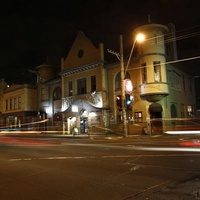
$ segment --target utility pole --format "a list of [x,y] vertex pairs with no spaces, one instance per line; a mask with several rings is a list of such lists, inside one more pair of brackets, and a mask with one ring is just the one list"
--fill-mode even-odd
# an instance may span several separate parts
[[123,131],[124,137],[127,137],[128,132],[127,125],[126,113],[125,104],[125,87],[124,82],[125,84],[124,80],[125,76],[124,65],[123,50],[123,37],[124,36],[120,35],[120,59],[121,75],[121,89],[122,95],[121,93],[122,100],[121,98],[122,102],[122,113],[123,127]]

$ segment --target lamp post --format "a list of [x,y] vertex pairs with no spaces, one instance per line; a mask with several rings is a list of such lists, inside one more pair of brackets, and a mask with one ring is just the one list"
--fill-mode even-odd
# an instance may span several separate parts
[[146,38],[144,36],[141,32],[139,35],[138,33],[133,43],[131,51],[129,57],[126,67],[126,69],[124,69],[124,65],[123,48],[123,37],[124,36],[120,35],[120,54],[111,50],[108,50],[108,52],[114,55],[120,60],[121,78],[121,92],[122,110],[123,129],[124,137],[126,137],[128,136],[127,120],[126,116],[125,101],[126,94],[125,87],[125,78],[126,74],[131,58],[136,42],[136,41],[141,42]]
[[120,59],[121,75],[121,90],[122,94],[121,95],[122,99],[121,97],[122,105],[122,113],[123,125],[123,129],[124,137],[127,137],[128,133],[127,124],[126,114],[125,105],[125,89],[124,80],[125,76],[124,67],[123,49],[123,37],[124,36],[120,35]]

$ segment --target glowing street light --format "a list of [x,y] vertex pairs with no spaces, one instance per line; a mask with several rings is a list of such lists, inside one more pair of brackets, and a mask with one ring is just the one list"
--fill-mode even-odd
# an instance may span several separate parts
[[126,69],[126,70],[124,70],[124,66],[123,49],[123,37],[124,36],[120,35],[120,54],[114,51],[108,49],[107,51],[112,54],[116,56],[120,61],[121,73],[121,89],[122,93],[121,97],[122,107],[122,115],[123,125],[124,137],[127,137],[128,130],[127,129],[126,115],[125,104],[126,91],[125,90],[125,78],[126,72],[129,65],[132,54],[135,46],[136,42],[143,42],[145,38],[144,34],[140,33],[138,34],[137,34],[132,46],[132,47],[127,64]]
[[120,58],[121,74],[121,82],[122,98],[122,113],[123,125],[124,137],[127,137],[128,134],[127,123],[126,115],[125,102],[126,93],[125,88],[125,81],[124,81],[127,70],[128,67],[130,62],[131,58],[136,42],[143,42],[145,38],[145,36],[144,35],[140,33],[141,34],[137,34],[132,46],[132,47],[127,64],[126,69],[124,72],[124,67],[123,50],[123,38],[121,34],[120,37]]
[[136,42],[140,43],[144,41],[145,39],[145,35],[142,33],[138,33],[136,36],[134,41],[132,47],[129,57],[126,67],[125,74],[126,76],[127,69],[129,65],[132,55]]
[[143,42],[145,39],[145,35],[142,33],[140,33],[136,35],[136,41],[139,42]]

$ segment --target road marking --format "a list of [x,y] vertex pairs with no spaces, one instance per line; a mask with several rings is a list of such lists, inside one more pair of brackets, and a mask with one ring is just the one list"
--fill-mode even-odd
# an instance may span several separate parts
[[17,161],[24,161],[41,160],[59,160],[76,159],[99,159],[116,158],[134,158],[141,157],[139,158],[146,157],[187,157],[196,156],[200,156],[199,154],[173,154],[155,155],[140,155],[136,154],[138,155],[111,155],[93,156],[63,156],[47,157],[43,157],[35,158],[37,157],[29,158],[16,158],[10,159],[8,160],[12,162]]

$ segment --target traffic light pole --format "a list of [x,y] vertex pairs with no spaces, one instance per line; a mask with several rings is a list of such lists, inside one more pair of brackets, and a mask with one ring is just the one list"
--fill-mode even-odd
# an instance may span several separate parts
[[120,35],[120,59],[121,75],[121,89],[122,95],[121,93],[122,99],[122,113],[123,127],[123,131],[124,137],[127,137],[128,133],[127,124],[126,114],[125,103],[125,87],[124,82],[125,84],[124,80],[125,78],[124,65],[123,50],[123,37],[124,36]]

